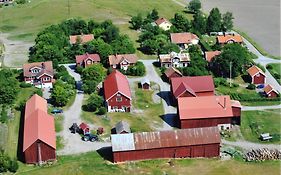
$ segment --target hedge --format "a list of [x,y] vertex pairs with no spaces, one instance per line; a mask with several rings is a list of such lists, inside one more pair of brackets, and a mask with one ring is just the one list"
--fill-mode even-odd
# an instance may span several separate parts
[[280,101],[281,99],[280,97],[273,98],[257,97],[253,97],[252,94],[244,94],[230,93],[231,100],[232,99],[242,101],[249,101],[247,102],[256,101]]

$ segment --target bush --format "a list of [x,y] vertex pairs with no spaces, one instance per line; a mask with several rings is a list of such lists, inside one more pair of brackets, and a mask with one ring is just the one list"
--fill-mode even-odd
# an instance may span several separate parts
[[257,87],[253,84],[249,84],[247,87],[247,89],[251,90],[255,90],[256,88]]
[[21,88],[27,88],[32,87],[32,84],[27,83],[23,82],[21,82],[20,85]]
[[126,75],[137,76],[143,76],[145,73],[145,67],[143,63],[138,61],[134,66],[129,66],[127,70],[125,71],[120,71],[122,72],[126,74]]
[[6,123],[8,119],[8,115],[5,107],[3,106],[1,110],[0,117],[0,122],[2,123]]
[[232,83],[232,87],[239,87],[239,84],[235,83]]
[[34,91],[33,95],[36,94],[42,97],[43,96],[43,92],[40,88],[36,88],[36,91]]
[[260,68],[263,72],[266,72],[266,69],[264,68],[265,67],[258,63],[255,65]]
[[16,0],[15,2],[18,4],[23,4],[27,3],[27,0]]
[[267,67],[265,68],[269,69],[273,69],[273,66],[269,64],[265,66]]
[[163,75],[167,69],[166,67],[160,67],[160,71]]
[[216,88],[217,87],[220,85],[224,86],[228,86],[228,84],[225,78],[219,77],[218,78],[214,78],[214,83]]
[[275,79],[280,79],[281,78],[280,74],[275,72],[273,75]]
[[83,69],[83,67],[79,66],[76,67],[76,72],[80,74],[82,73]]
[[103,98],[97,94],[96,93],[92,93],[88,99],[87,98],[87,103],[84,108],[86,110],[91,112],[95,112],[96,110],[102,106],[103,102]]
[[8,170],[11,172],[15,173],[19,167],[18,163],[16,159],[12,160],[10,160],[9,166]]
[[106,114],[107,110],[105,107],[100,107],[97,113],[98,115],[102,115]]
[[0,174],[4,172],[5,172],[9,171],[14,173],[16,172],[18,168],[18,164],[16,160],[14,159],[15,160],[11,160],[11,158],[7,155],[5,154],[3,150],[0,150]]

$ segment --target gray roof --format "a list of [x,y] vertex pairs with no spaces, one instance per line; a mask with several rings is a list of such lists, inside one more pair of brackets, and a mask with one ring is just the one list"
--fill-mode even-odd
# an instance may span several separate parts
[[117,123],[115,127],[117,135],[118,134],[119,134],[123,131],[127,131],[125,132],[130,133],[131,132],[130,127],[128,123],[124,121],[121,121]]
[[128,133],[130,134],[115,134],[111,135],[112,149],[113,152],[120,151],[124,151],[135,150],[134,137],[133,133]]
[[144,77],[141,81],[141,85],[145,84],[146,83],[150,85],[150,83],[149,79],[145,78]]

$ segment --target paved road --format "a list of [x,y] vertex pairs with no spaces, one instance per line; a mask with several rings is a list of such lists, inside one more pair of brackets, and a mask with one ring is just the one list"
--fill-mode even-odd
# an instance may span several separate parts
[[[146,68],[146,73],[145,77],[151,81],[155,82],[155,83],[159,84],[160,88],[160,93],[156,95],[158,95],[161,97],[165,115],[163,117],[164,120],[163,125],[161,128],[156,128],[159,130],[169,130],[173,129],[174,124],[173,122],[176,115],[176,108],[171,105],[170,98],[170,85],[167,83],[162,81],[162,80],[159,76],[154,68],[153,64],[154,60],[138,60],[142,62],[143,62]],[[142,78],[129,78],[129,83],[132,84],[137,81],[141,81],[144,77],[140,77]]]
[[[74,102],[70,108],[64,111],[63,115],[64,117],[63,126],[63,130],[61,134],[59,134],[63,137],[64,145],[65,145],[63,149],[58,151],[57,152],[58,155],[65,155],[82,153],[97,150],[101,148],[111,146],[111,142],[86,142],[82,141],[81,136],[78,134],[72,134],[69,129],[69,128],[73,123],[77,123],[79,125],[81,122],[81,118],[80,118],[82,111],[81,109],[83,101],[84,95],[83,93],[77,93]],[[68,65],[64,65],[67,69],[71,76],[73,76],[77,82],[81,82],[81,78],[79,74],[75,73],[74,69],[71,69],[73,64],[66,64]]]
[[279,105],[265,106],[242,106],[242,111],[254,111],[259,110],[274,109],[280,109],[281,108],[281,104]]
[[256,143],[245,141],[234,141],[236,142],[229,141],[222,139],[222,143],[226,145],[228,145],[242,148],[248,151],[252,149],[258,149],[262,148],[275,149],[281,150],[281,145],[275,144],[262,144]]

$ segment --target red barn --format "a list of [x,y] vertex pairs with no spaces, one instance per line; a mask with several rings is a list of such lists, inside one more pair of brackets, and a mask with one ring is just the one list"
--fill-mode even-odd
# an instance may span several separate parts
[[74,56],[76,57],[76,66],[80,66],[85,68],[86,67],[96,63],[100,63],[100,56],[97,54],[90,54],[86,53],[82,55],[78,55]]
[[190,77],[184,77],[172,78],[171,81],[171,91],[173,95],[174,101],[181,97],[192,97],[209,96],[213,96],[214,94],[214,84],[212,76],[194,76]]
[[265,84],[266,82],[266,76],[264,72],[258,67],[254,65],[255,66],[253,66],[247,70],[247,71],[251,78],[251,83],[254,84]]
[[177,69],[173,67],[171,67],[167,69],[164,73],[166,77],[169,81],[170,82],[172,78],[177,77],[182,77],[183,76],[181,72]]
[[265,96],[268,98],[274,98],[278,97],[279,94],[278,91],[276,91],[269,83],[264,89]]
[[89,126],[85,123],[84,122],[80,124],[79,127],[81,130],[83,134],[84,136],[85,134],[90,132],[90,130]]
[[54,72],[53,68],[52,61],[49,61],[45,62],[40,62],[28,63],[23,65],[23,74],[25,83],[29,83],[39,88],[52,88],[52,84],[54,81]]
[[[220,129],[227,129],[231,128],[232,124],[240,124],[240,116],[235,116],[233,113],[233,107],[229,96],[205,96],[201,97],[182,97],[178,99],[178,113],[180,128],[195,128],[202,127],[219,126]],[[239,111],[235,111],[235,114],[239,114]],[[241,112],[241,107],[240,110]]]
[[25,109],[24,123],[23,146],[23,151],[26,163],[37,164],[37,163],[41,164],[43,162],[57,159],[56,158],[56,137],[54,120],[53,116],[49,115],[47,112],[47,104],[46,100],[41,97],[37,95],[34,95],[27,101]]
[[113,162],[120,162],[149,159],[170,158],[200,157],[218,157],[220,152],[220,135],[219,131],[217,127],[208,127],[204,128],[197,128],[167,131],[149,132],[136,133],[122,134],[111,135],[113,158]]
[[109,112],[130,112],[131,106],[131,102],[132,98],[131,97],[131,93],[128,80],[127,80],[126,76],[121,73],[117,70],[115,70],[109,75],[108,75],[103,84],[104,90],[104,95],[107,107]]

